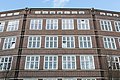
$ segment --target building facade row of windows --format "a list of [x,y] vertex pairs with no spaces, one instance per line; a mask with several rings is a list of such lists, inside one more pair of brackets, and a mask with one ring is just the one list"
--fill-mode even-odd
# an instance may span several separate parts
[[[46,70],[57,70],[58,68],[58,66],[62,66],[62,69],[65,70],[75,70],[77,69],[77,65],[76,56],[74,55],[64,55],[60,56],[62,57],[62,64],[58,63],[58,55],[44,55],[44,60],[42,61],[44,61],[42,65],[43,65],[43,69]],[[40,64],[40,57],[42,56],[38,55],[27,55],[26,58],[25,62],[25,66],[24,69],[27,70],[38,70],[40,66],[41,62]],[[80,60],[80,69],[83,70],[93,70],[95,69],[94,56],[92,55],[80,55],[79,62]],[[11,56],[1,56],[0,59],[0,71],[9,70],[11,69],[13,57]],[[112,56],[112,59],[109,59],[108,62],[108,66],[110,66],[113,68],[111,69],[118,70],[120,69],[120,56]],[[60,57],[59,59],[61,59]]]
[[[28,48],[34,48],[32,49],[37,48],[41,48],[41,42],[43,38],[41,37],[43,36],[35,35],[34,36],[32,35],[28,37],[27,49]],[[92,47],[93,43],[92,36],[83,35],[85,36],[80,35],[82,36],[78,36],[79,49],[80,48],[92,48],[93,46]],[[76,45],[75,40],[76,42],[75,37],[76,36],[72,36],[68,35],[66,36],[62,36],[62,40],[60,41],[62,41],[61,45],[62,43],[61,47],[64,48],[76,48],[75,43]],[[56,35],[52,36],[45,36],[45,42],[44,40],[45,46],[43,47],[48,48],[58,48],[59,41],[58,40],[59,37]],[[14,49],[15,47],[17,37],[16,36],[12,36],[10,37],[5,37],[3,45],[3,50],[10,49]],[[117,49],[116,44],[115,38],[113,37],[103,36],[103,40],[104,48],[107,49]],[[120,43],[120,39],[118,37],[118,43]]]
[[[19,79],[22,80],[96,80],[96,78],[91,77],[93,78],[69,78],[65,77],[67,78],[41,78],[43,79],[39,78],[41,79],[37,78],[29,78]],[[4,79],[0,79],[1,80],[6,80]],[[10,79],[8,80],[12,80],[14,79]]]
[[[63,70],[73,70],[77,69],[76,62],[77,62],[76,60],[76,56],[74,55],[63,55],[62,58],[62,64],[58,64],[58,56],[56,55],[45,55],[44,58],[43,62],[44,60],[43,69],[46,70],[56,70],[58,69],[58,65],[61,65]],[[26,56],[25,65],[25,70],[34,70],[39,69],[39,65],[41,64],[40,61],[40,56],[38,55],[28,55]],[[80,55],[80,66],[82,70],[91,70],[95,69],[94,60],[94,56],[90,55]],[[11,69],[12,59],[14,57],[10,56],[1,56],[0,59],[0,69],[1,71],[6,70],[7,70]]]
[[[31,19],[30,24],[30,30],[42,30],[43,24],[43,19]],[[77,26],[78,30],[90,30],[90,26],[89,19],[77,19]],[[59,25],[58,24],[58,19],[46,19],[46,30],[58,30]],[[62,30],[74,30],[74,19],[62,19]],[[113,31],[111,21],[107,20],[100,20],[100,22],[101,30],[106,31]],[[19,20],[12,20],[8,22],[7,30],[5,31],[14,31],[18,30],[19,24]],[[115,21],[114,24],[115,28],[117,32],[120,32],[120,21]],[[3,21],[1,22],[0,23],[0,32],[3,32],[5,24],[5,22]]]

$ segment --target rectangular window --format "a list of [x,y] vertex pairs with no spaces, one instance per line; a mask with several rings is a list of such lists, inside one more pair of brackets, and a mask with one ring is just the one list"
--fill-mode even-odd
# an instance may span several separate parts
[[52,55],[45,55],[44,58],[44,69],[50,69],[48,70],[58,69],[58,56]]
[[62,56],[62,69],[76,69],[76,56],[72,55],[66,55]]
[[29,36],[28,39],[28,48],[40,48],[41,46],[41,37],[39,36]]
[[46,19],[46,29],[49,30],[57,30],[58,28],[58,19]]
[[3,32],[5,24],[5,22],[0,22],[0,32]]
[[10,56],[1,56],[0,59],[0,70],[10,70],[11,68],[12,61],[12,57]]
[[46,40],[45,43],[45,47],[48,48],[58,48],[58,37],[56,36],[46,36],[45,39]]
[[81,69],[85,70],[94,69],[95,69],[94,61],[94,57],[89,55],[81,55],[80,58],[80,63]]
[[45,78],[42,80],[57,80],[59,79],[53,78]]
[[25,69],[39,69],[40,56],[34,55],[30,55],[32,56],[26,56]]
[[89,20],[87,19],[79,19],[78,18],[77,23],[78,30],[89,30],[90,28],[89,24]]
[[16,38],[15,36],[11,37],[6,37],[4,40],[3,50],[7,49],[11,49],[15,48]]
[[7,31],[14,31],[18,30],[19,22],[19,20],[11,20],[8,22]]
[[97,79],[89,78],[83,78],[80,80],[95,80]]
[[91,36],[79,36],[79,48],[92,48],[92,43]]
[[65,79],[61,79],[64,80],[78,80],[75,78],[63,78]]
[[112,28],[111,21],[107,20],[102,20],[100,21],[101,29],[101,30],[108,31],[112,31]]
[[30,26],[30,30],[41,30],[42,28],[42,19],[31,19]]
[[120,32],[120,21],[115,21],[114,23],[116,31],[119,32]]
[[116,49],[116,45],[115,40],[113,37],[103,37],[104,47],[104,48],[109,49]]
[[112,68],[113,69],[117,70],[120,69],[120,57],[118,56],[113,56],[111,60],[112,60],[112,66],[111,64]]
[[62,39],[62,48],[75,48],[75,40],[74,36],[63,36]]
[[73,30],[74,28],[74,20],[72,19],[62,19],[62,29],[65,30]]

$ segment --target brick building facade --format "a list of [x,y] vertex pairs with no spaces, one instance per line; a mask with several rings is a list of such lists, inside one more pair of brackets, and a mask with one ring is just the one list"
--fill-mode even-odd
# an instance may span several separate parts
[[120,12],[109,11],[103,10],[94,9],[68,8],[27,8],[25,9],[15,10],[0,12],[0,80],[18,80],[16,79],[23,80],[120,80]]

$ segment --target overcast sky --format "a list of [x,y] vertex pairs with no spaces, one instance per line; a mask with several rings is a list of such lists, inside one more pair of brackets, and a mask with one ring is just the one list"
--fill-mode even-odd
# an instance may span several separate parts
[[46,8],[44,7],[51,8],[67,8],[71,7],[72,8],[77,8],[75,7],[80,8],[91,8],[93,7],[97,9],[109,10],[114,11],[119,11],[120,13],[120,0],[1,0],[0,3],[0,12],[2,11],[13,10],[18,9],[22,9],[26,7],[33,8]]

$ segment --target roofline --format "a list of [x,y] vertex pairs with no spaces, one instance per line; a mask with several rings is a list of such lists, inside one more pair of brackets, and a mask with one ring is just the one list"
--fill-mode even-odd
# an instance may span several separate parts
[[17,11],[21,11],[26,9],[35,10],[40,10],[38,9],[42,10],[46,9],[44,10],[90,10],[95,9],[93,10],[98,11],[109,12],[120,13],[119,11],[106,10],[102,9],[104,10],[100,9],[92,8],[74,8],[76,7],[71,8],[73,7],[69,8],[71,7],[67,8],[68,7],[62,8],[54,8],[50,7],[52,8],[45,7],[41,8],[43,7],[39,8],[31,8],[25,7],[27,8],[18,9],[5,11],[0,12],[1,13],[13,12]]

